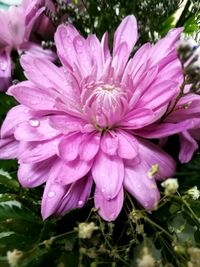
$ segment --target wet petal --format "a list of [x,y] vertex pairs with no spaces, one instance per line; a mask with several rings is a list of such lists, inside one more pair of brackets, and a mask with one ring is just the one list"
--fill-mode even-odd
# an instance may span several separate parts
[[115,197],[119,192],[123,182],[124,176],[124,167],[122,159],[117,156],[112,156],[108,155],[101,151],[99,151],[92,168],[92,175],[97,187],[102,193],[103,195],[107,200],[115,198]]
[[137,40],[137,23],[136,19],[133,15],[129,15],[124,19],[118,27],[114,35],[113,56],[114,55],[115,55],[118,48],[121,44],[123,42],[125,42],[127,44],[128,48],[128,53],[130,53]]
[[179,159],[181,163],[186,163],[190,161],[194,153],[198,148],[198,144],[191,135],[188,131],[183,131],[180,135],[180,148]]
[[100,190],[96,189],[95,192],[94,198],[95,206],[98,210],[99,215],[105,220],[108,221],[114,221],[117,217],[119,214],[123,206],[124,194],[122,186],[119,192],[116,196],[116,197],[110,200],[108,200],[105,198],[104,197]]

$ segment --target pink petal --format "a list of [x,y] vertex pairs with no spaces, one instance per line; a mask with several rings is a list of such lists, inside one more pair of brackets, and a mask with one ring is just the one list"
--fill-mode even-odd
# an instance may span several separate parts
[[198,148],[198,144],[191,135],[188,131],[183,131],[180,135],[180,146],[179,159],[181,163],[186,163],[190,161],[191,160],[194,153]]
[[124,168],[122,159],[117,156],[112,156],[108,155],[101,151],[99,151],[92,168],[92,175],[97,187],[102,193],[103,195],[107,200],[115,198],[116,196],[119,192],[123,182],[124,176]]
[[3,159],[9,159],[16,158],[18,155],[19,142],[17,141],[12,137],[4,139],[0,139],[0,158]]
[[97,64],[97,77],[99,77],[102,72],[103,68],[103,53],[101,45],[96,35],[89,35],[86,41],[90,50],[90,54],[92,62],[96,64]]
[[117,150],[118,146],[118,136],[113,132],[107,132],[105,133],[104,133],[101,139],[101,148],[103,152],[109,155],[116,155]]
[[52,127],[56,129],[60,132],[64,134],[67,134],[71,132],[82,131],[85,124],[85,122],[80,118],[75,117],[68,114],[63,114],[65,115],[53,115],[49,116],[49,122]]
[[101,192],[100,190],[96,189],[95,192],[94,198],[95,206],[98,210],[99,215],[105,220],[108,221],[114,221],[117,217],[122,209],[124,197],[123,187],[121,187],[119,192],[116,196],[116,197],[110,200],[107,200]]
[[103,50],[103,59],[104,63],[106,62],[108,58],[112,57],[111,56],[108,44],[108,34],[106,31],[103,36],[101,41],[101,45]]
[[200,124],[200,120],[198,119],[187,119],[189,120],[182,121],[175,123],[167,123],[163,122],[162,124],[153,124],[149,126],[142,129],[134,130],[134,133],[142,137],[147,138],[161,138],[166,137],[179,133],[188,129],[191,129],[199,126]]
[[172,177],[174,174],[176,165],[173,159],[165,152],[158,146],[148,141],[146,141],[142,139],[136,138],[138,139],[139,149],[139,156],[141,159],[141,166],[143,165],[145,175],[148,176],[147,174],[153,165],[157,164],[159,165],[159,169],[157,173],[155,174],[154,178],[160,180],[162,180],[168,177]]
[[[57,151],[57,147],[60,139],[60,136],[59,138],[55,138],[49,141],[39,142],[25,142],[26,146],[22,148],[21,147],[21,152],[18,158],[21,164],[22,163],[33,163],[42,161],[56,155]],[[20,143],[23,144],[23,142]]]
[[178,94],[179,90],[178,84],[172,81],[166,81],[162,81],[161,82],[157,81],[150,86],[145,92],[138,102],[136,106],[138,108],[145,108],[153,110],[157,110],[165,105],[168,105],[171,100]]
[[81,142],[83,138],[83,135],[78,133],[73,134],[69,135],[62,139],[58,146],[58,154],[63,160],[68,161],[72,161],[76,159],[79,153],[79,147]]
[[146,65],[146,62],[149,56],[149,53],[151,49],[151,44],[147,43],[146,43],[138,50],[136,52],[132,59],[130,59],[127,65],[123,75],[122,82],[124,83],[126,80],[128,75],[132,75],[130,76],[135,77],[135,75],[141,67],[141,66]]
[[118,153],[119,157],[127,159],[131,159],[135,158],[138,154],[138,143],[136,138],[128,133],[124,131],[120,130],[119,130],[116,132],[118,137]]
[[55,138],[59,133],[56,129],[52,128],[49,124],[48,117],[44,117],[40,119],[36,117],[37,118],[31,118],[29,121],[19,124],[15,131],[14,135],[17,140],[30,141],[41,141]]
[[69,25],[61,25],[58,27],[54,37],[57,49],[57,53],[62,63],[68,71],[72,72],[73,71],[76,75],[77,79],[80,80],[82,79],[80,71],[78,66],[77,57],[77,53],[74,46],[73,42],[76,36],[80,37],[80,35],[76,29],[72,25],[68,24]]
[[73,44],[75,48],[75,50],[77,54],[77,63],[81,72],[83,78],[84,77],[91,73],[92,63],[91,59],[90,50],[91,49],[88,45],[88,44],[85,39],[81,36],[76,36],[73,41]]
[[151,64],[155,64],[159,62],[161,60],[168,54],[172,51],[176,52],[176,43],[180,37],[180,35],[183,30],[183,28],[175,28],[177,29],[173,29],[168,32],[167,36],[162,39],[153,46],[151,50]]
[[24,81],[26,82],[22,82],[17,85],[11,86],[8,91],[8,94],[14,96],[16,100],[22,104],[35,110],[55,110],[55,100],[53,96],[50,92],[49,87],[48,90],[43,88],[44,89],[37,87],[30,82],[28,81]]
[[129,57],[129,53],[127,44],[124,42],[122,43],[121,43],[116,52],[114,57],[113,58],[112,62],[112,66],[114,69],[114,78],[116,79],[122,76],[125,67],[128,59]]
[[11,83],[11,56],[9,52],[4,50],[0,52],[0,85],[0,91],[6,91]]
[[51,165],[52,167],[56,159],[55,157],[51,157],[53,158],[49,159],[39,162],[30,164],[26,163],[21,163],[18,170],[18,177],[20,184],[24,187],[33,188],[41,185],[47,181],[49,177],[50,167]]
[[89,176],[90,177],[85,177],[70,185],[68,190],[64,196],[62,200],[61,204],[58,208],[56,212],[56,214],[62,214],[66,212],[76,208],[80,208],[84,206],[86,202],[87,202],[91,192],[93,181],[93,179]]
[[25,121],[30,118],[29,110],[25,107],[21,105],[19,105],[12,108],[12,109],[8,111],[6,118],[3,123],[1,129],[1,137],[4,138],[11,136],[16,128],[21,122]]
[[96,133],[92,133],[84,136],[84,140],[81,143],[79,147],[79,151],[80,159],[83,160],[89,161],[93,159],[99,150],[100,140],[100,134]]
[[120,46],[122,42],[125,42],[127,44],[128,48],[128,54],[130,53],[137,40],[137,22],[134,16],[133,15],[129,15],[124,19],[118,27],[114,35],[113,56],[114,55],[115,55],[119,46]]
[[41,211],[43,220],[44,220],[51,215],[55,213],[59,207],[61,203],[61,201],[67,190],[67,187],[59,184],[52,181],[52,177],[50,175],[50,177],[47,181],[43,195],[42,199],[41,208],[42,206]]
[[136,129],[141,128],[152,123],[154,121],[155,121],[156,116],[155,116],[154,112],[149,109],[145,108],[137,108],[139,109],[134,109],[134,110],[128,113],[127,114],[124,119],[121,123],[121,125],[123,128],[130,129]]
[[53,176],[54,176],[54,181],[62,185],[67,185],[75,182],[83,177],[90,171],[93,161],[88,161],[80,160],[80,158],[78,156],[74,161],[66,162],[65,162],[60,159],[57,161],[51,171]]
[[143,162],[143,158],[141,164],[139,164],[131,168],[132,167],[125,167],[125,173],[124,186],[125,188],[145,209],[150,210],[155,208],[160,198],[159,190],[158,189],[154,179],[152,178],[150,179],[147,175],[148,169],[146,165],[146,162]]

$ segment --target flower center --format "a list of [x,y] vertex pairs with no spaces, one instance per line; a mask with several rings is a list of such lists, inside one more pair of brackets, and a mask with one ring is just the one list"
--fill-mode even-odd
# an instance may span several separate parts
[[126,92],[119,86],[108,84],[97,84],[92,86],[88,86],[85,91],[83,100],[84,105],[83,110],[86,115],[97,129],[102,131],[108,129],[115,127],[117,123],[120,119],[124,113],[127,107]]

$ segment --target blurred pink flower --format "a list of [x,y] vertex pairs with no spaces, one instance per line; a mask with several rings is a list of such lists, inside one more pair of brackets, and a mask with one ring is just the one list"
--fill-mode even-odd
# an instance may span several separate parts
[[[5,83],[0,83],[0,91],[3,91],[7,89],[11,78],[11,67],[10,60],[11,62],[10,54],[12,50],[17,50],[19,54],[25,51],[30,51],[28,52],[41,57],[47,57],[52,61],[55,57],[54,53],[49,50],[43,49],[37,41],[33,33],[38,32],[43,34],[43,39],[45,36],[53,33],[53,26],[47,17],[43,14],[46,4],[52,11],[54,7],[50,0],[23,0],[21,4],[18,4],[18,6],[12,5],[7,9],[0,9],[0,54],[7,54],[7,67],[8,68],[4,69],[5,57],[0,57],[0,80],[4,79]],[[1,67],[3,64],[3,68]],[[10,74],[8,77],[8,73]]]
[[93,184],[95,184],[94,202],[99,213],[104,220],[113,221],[118,215],[122,207],[124,198],[124,190],[128,191],[147,211],[155,208],[160,197],[156,182],[172,176],[175,171],[175,161],[157,145],[145,139],[150,138],[158,138],[164,131],[169,136],[191,128],[194,124],[195,116],[187,119],[174,122],[162,122],[161,118],[165,113],[170,102],[174,100],[179,93],[183,78],[181,65],[176,54],[176,44],[182,29],[172,29],[167,36],[154,45],[148,43],[143,45],[135,54],[133,58],[129,59],[130,54],[137,40],[137,24],[134,16],[128,16],[121,22],[114,35],[114,42],[112,56],[108,47],[108,36],[105,32],[101,44],[95,35],[90,35],[85,40],[72,25],[63,25],[59,26],[55,35],[55,41],[58,55],[62,63],[62,67],[58,67],[46,59],[23,56],[21,62],[28,80],[11,87],[7,94],[14,96],[20,105],[10,110],[2,126],[1,132],[0,153],[1,158],[18,158],[20,164],[18,174],[19,182],[25,187],[35,187],[46,183],[42,201],[42,215],[44,219],[53,214],[61,214],[75,208],[80,208],[87,202]]

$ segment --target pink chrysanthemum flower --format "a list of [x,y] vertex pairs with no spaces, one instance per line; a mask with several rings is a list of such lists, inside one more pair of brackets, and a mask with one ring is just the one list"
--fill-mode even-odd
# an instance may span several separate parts
[[42,202],[42,215],[44,219],[53,214],[61,214],[75,208],[81,208],[89,198],[92,186],[95,185],[94,202],[102,218],[111,222],[117,217],[122,207],[124,198],[124,190],[129,192],[146,210],[153,210],[159,201],[160,196],[156,181],[164,179],[173,175],[175,170],[175,161],[158,146],[141,136],[153,132],[156,139],[161,132],[166,132],[165,137],[180,132],[184,129],[188,129],[193,125],[192,118],[173,123],[166,123],[161,120],[169,105],[179,93],[179,87],[183,80],[181,66],[176,55],[176,44],[182,29],[171,30],[166,37],[154,45],[146,44],[139,49],[133,58],[129,60],[129,56],[137,39],[137,24],[134,16],[128,16],[121,23],[115,33],[112,56],[108,47],[108,38],[107,33],[103,36],[101,44],[95,35],[91,35],[85,40],[72,25],[63,25],[59,26],[55,35],[55,41],[58,55],[62,63],[62,67],[57,67],[48,60],[28,57],[22,57],[21,62],[28,80],[10,88],[8,94],[14,96],[21,105],[15,107],[9,112],[1,130],[0,157],[5,158],[17,157],[20,164],[18,174],[20,183],[25,187],[35,187],[45,183],[45,187]]
[[55,56],[52,51],[47,49],[43,49],[39,43],[36,39],[34,33],[40,34],[43,38],[46,36],[52,36],[55,29],[53,25],[50,21],[44,14],[45,6],[53,12],[55,8],[51,0],[21,0],[16,1],[2,1],[10,5],[3,5],[7,8],[3,9],[1,5],[0,6],[0,72],[0,91],[6,91],[11,81],[11,53],[14,49],[20,54],[25,51],[33,55],[33,56],[44,57],[54,61]]

